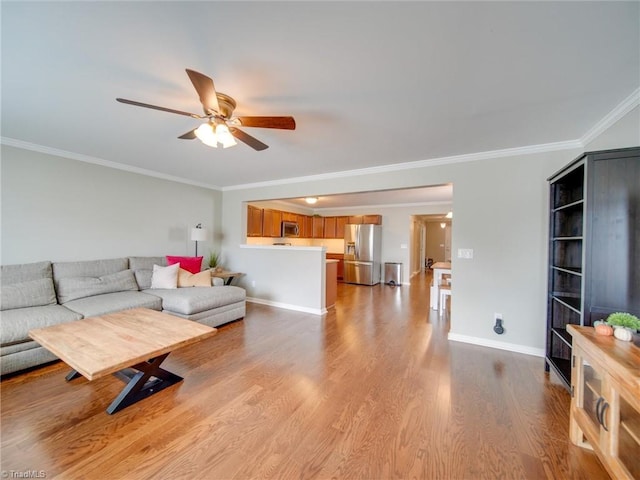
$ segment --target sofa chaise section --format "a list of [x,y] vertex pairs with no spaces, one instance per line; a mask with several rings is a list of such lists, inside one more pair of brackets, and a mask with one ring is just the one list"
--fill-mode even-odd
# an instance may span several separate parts
[[239,287],[222,285],[211,287],[194,287],[170,289],[150,289],[153,272],[153,265],[165,266],[166,262],[165,257],[129,257],[129,264],[134,273],[138,284],[142,292],[162,299],[162,311],[177,316],[195,321],[214,327],[243,318],[246,312],[246,291]]

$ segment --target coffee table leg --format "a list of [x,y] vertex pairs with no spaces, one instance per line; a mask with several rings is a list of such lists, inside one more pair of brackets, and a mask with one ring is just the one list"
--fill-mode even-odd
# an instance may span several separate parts
[[70,381],[81,376],[82,375],[75,370],[71,370],[67,375],[65,378],[66,381]]
[[129,382],[107,409],[107,413],[112,414],[124,408],[183,380],[183,378],[159,367],[160,365],[170,353],[167,353],[148,361],[139,363],[130,368],[138,371],[131,374],[125,370],[117,373],[118,377]]

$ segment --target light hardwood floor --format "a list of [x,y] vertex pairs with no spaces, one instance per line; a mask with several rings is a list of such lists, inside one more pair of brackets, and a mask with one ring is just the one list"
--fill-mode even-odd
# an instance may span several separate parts
[[46,479],[243,479],[274,478],[279,479],[346,478],[369,479],[406,478],[443,479],[598,479],[609,478],[593,453],[571,445],[568,434],[569,394],[544,369],[544,359],[446,340],[448,321],[429,311],[428,276],[421,275],[408,287],[339,285],[337,307],[323,318],[249,303],[245,320],[221,327],[216,336],[172,353],[163,365],[185,380],[110,417],[104,411],[123,385],[111,375],[91,382],[81,378],[66,384],[67,367],[62,362],[3,380],[1,387],[1,469],[9,474],[27,470],[46,473]]

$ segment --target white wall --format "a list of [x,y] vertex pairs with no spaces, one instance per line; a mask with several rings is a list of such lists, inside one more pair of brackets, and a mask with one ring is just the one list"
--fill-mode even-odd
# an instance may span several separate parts
[[[239,247],[245,240],[241,237],[247,217],[243,210],[243,201],[411,187],[452,183],[454,187],[454,205],[426,208],[422,212],[407,206],[404,213],[396,212],[391,216],[382,210],[384,230],[384,261],[401,261],[405,267],[405,282],[410,264],[409,249],[401,249],[400,245],[409,243],[411,215],[453,211],[452,252],[460,248],[473,248],[475,257],[471,260],[452,259],[452,267],[456,280],[453,292],[451,331],[452,337],[483,343],[495,342],[508,348],[542,354],[545,339],[547,230],[547,177],[577,156],[581,152],[574,150],[525,155],[488,160],[435,166],[416,169],[270,186],[223,192],[223,221],[225,232],[223,247],[233,266],[237,262],[244,268],[260,269],[259,265],[249,265],[242,260],[243,253]],[[495,311],[503,314],[506,333],[498,337],[492,330]],[[307,281],[302,273],[298,281]],[[250,296],[251,285],[245,285]]]
[[2,242],[1,246],[2,264],[22,263],[45,260],[60,261],[100,259],[124,256],[193,255],[195,244],[190,239],[190,229],[198,223],[210,229],[211,241],[199,243],[198,253],[206,256],[220,236],[221,193],[215,191],[59,157],[2,145],[1,155]]

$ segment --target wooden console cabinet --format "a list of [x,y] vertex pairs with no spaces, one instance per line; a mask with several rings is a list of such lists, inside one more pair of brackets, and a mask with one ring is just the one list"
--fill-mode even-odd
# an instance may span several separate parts
[[576,445],[594,450],[611,476],[616,479],[640,479],[640,348],[632,342],[625,342],[610,336],[597,335],[594,328],[568,324],[567,329],[572,338],[572,383],[571,388],[570,435],[572,442]]

